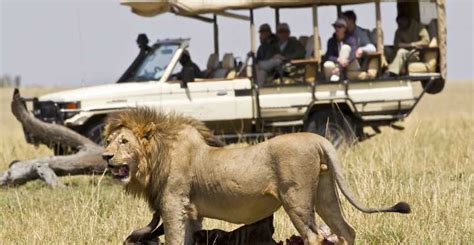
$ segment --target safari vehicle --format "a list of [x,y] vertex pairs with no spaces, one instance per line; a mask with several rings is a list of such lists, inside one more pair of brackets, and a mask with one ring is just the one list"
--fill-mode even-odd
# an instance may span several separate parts
[[[50,94],[32,100],[35,116],[47,122],[62,124],[100,143],[103,124],[107,115],[116,111],[139,106],[153,106],[168,111],[176,111],[202,120],[217,134],[228,140],[243,138],[262,138],[285,132],[308,131],[328,136],[338,146],[341,142],[367,138],[368,134],[364,129],[372,127],[372,135],[379,133],[381,125],[399,129],[404,128],[396,123],[409,116],[425,93],[435,94],[443,89],[446,77],[446,36],[444,0],[399,1],[396,9],[428,25],[429,19],[436,27],[432,38],[437,38],[438,46],[418,48],[422,60],[416,64],[426,67],[424,63],[431,62],[431,69],[411,71],[412,63],[406,63],[408,74],[386,79],[381,76],[384,54],[381,19],[381,0],[293,0],[289,1],[251,0],[208,1],[202,0],[123,0],[122,4],[131,7],[133,14],[150,17],[169,12],[182,16],[210,23],[214,26],[214,53],[209,55],[207,79],[195,79],[184,70],[180,80],[175,75],[180,68],[179,60],[192,40],[186,39],[159,40],[149,47],[147,37],[142,35],[137,39],[141,52],[117,83],[83,88]],[[330,5],[336,6],[339,14],[344,4],[374,3],[376,26],[374,33],[377,53],[367,54],[370,63],[360,73],[375,73],[372,78],[350,79],[346,76],[338,82],[327,81],[321,73],[321,46],[319,38],[308,39],[316,47],[310,57],[302,60],[292,60],[286,64],[284,71],[269,83],[261,84],[256,83],[256,65],[255,58],[257,34],[254,19],[254,10],[260,8],[274,8],[277,25],[282,8],[305,8],[312,12],[313,28],[311,35],[319,37],[318,7]],[[225,53],[219,61],[218,25],[217,21],[220,16],[248,21],[251,34],[251,49],[245,60],[237,63],[233,53]]]

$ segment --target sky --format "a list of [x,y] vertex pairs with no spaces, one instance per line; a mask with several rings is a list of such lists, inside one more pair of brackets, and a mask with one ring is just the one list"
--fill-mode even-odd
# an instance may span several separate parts
[[[138,34],[146,33],[151,41],[169,38],[191,38],[190,51],[192,58],[204,70],[209,54],[213,52],[213,28],[211,24],[188,18],[167,14],[151,18],[140,17],[130,12],[130,8],[119,4],[118,0],[0,0],[0,74],[21,75],[23,85],[58,86],[83,86],[115,82],[131,63],[139,52],[135,41]],[[447,0],[448,56],[448,79],[474,79],[474,0]],[[248,22],[219,16],[220,52],[221,56],[225,53],[233,53],[235,57],[245,58],[245,54],[250,50],[250,34]],[[311,9],[281,10],[281,22],[288,22],[293,36],[311,35],[312,25]],[[392,44],[395,28],[396,4],[383,2],[382,7],[382,19],[385,43]],[[318,12],[321,37],[324,51],[326,41],[333,32],[331,24],[336,19],[336,7],[321,7]],[[343,10],[354,9],[358,16],[358,25],[371,29],[375,27],[375,4],[358,5],[344,6]],[[269,23],[273,25],[274,21],[273,9],[266,8],[255,11],[256,24]],[[239,13],[248,15],[247,11]]]

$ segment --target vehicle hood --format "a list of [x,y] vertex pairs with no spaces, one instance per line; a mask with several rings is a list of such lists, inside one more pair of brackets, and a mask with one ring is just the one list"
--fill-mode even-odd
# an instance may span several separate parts
[[95,100],[110,100],[124,98],[128,98],[139,95],[141,96],[149,94],[155,94],[159,93],[160,84],[157,82],[133,82],[131,83],[109,84],[74,89],[57,92],[44,95],[38,98],[40,102],[41,101],[68,102],[82,101]]

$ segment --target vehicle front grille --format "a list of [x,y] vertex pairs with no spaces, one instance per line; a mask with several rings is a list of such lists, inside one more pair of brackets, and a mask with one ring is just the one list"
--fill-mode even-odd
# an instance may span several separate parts
[[61,112],[60,114],[59,109],[55,103],[51,101],[41,101],[43,102],[34,101],[33,106],[33,114],[38,118],[43,121],[48,122],[55,122],[62,121]]

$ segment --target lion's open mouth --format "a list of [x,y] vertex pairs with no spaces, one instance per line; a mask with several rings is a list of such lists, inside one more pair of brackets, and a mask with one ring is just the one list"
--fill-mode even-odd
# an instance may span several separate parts
[[109,164],[108,167],[110,170],[114,178],[119,179],[124,179],[128,177],[129,177],[129,168],[127,164],[117,165],[119,166]]

